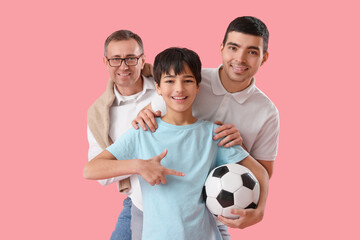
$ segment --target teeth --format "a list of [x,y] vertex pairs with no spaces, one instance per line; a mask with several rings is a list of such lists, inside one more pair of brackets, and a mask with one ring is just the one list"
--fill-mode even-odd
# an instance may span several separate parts
[[233,71],[236,73],[240,73],[238,74],[242,73],[248,69],[246,66],[236,66],[232,65]]
[[186,99],[186,97],[171,97],[176,100],[181,100]]
[[127,76],[131,74],[129,73],[127,74],[118,74],[121,76]]
[[232,67],[236,70],[244,70],[248,68],[244,66],[243,66],[234,66]]

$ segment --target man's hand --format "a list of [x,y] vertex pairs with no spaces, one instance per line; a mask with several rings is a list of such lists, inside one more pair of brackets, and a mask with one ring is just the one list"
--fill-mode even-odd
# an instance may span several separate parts
[[154,157],[147,160],[140,160],[140,166],[141,166],[138,172],[151,186],[162,184],[166,184],[166,175],[170,175],[179,176],[183,177],[185,174],[162,166],[160,162],[165,157],[167,153],[167,149],[165,149],[165,151],[158,155]]
[[157,125],[155,118],[155,117],[159,117],[161,116],[161,112],[159,111],[154,112],[150,109],[146,108],[139,112],[136,118],[132,121],[132,125],[135,129],[139,129],[139,126],[137,125],[138,123],[145,132],[147,129],[146,124],[152,132],[155,132]]
[[241,216],[237,219],[232,219],[226,218],[222,216],[218,216],[218,220],[219,220],[224,224],[229,227],[234,228],[244,229],[245,228],[255,224],[259,222],[263,219],[264,213],[262,210],[258,209],[235,209],[231,210],[232,214]]
[[222,125],[214,130],[216,134],[212,139],[217,140],[223,138],[218,144],[218,146],[231,147],[235,145],[239,145],[243,147],[245,150],[245,148],[242,143],[243,143],[243,140],[237,128],[232,124],[223,124],[222,122],[216,121],[215,124]]

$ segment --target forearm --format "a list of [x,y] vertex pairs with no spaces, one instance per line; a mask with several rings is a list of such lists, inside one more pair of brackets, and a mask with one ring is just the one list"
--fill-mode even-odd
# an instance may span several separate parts
[[266,210],[265,209],[267,196],[268,196],[269,181],[269,176],[267,170],[258,162],[250,156],[249,156],[241,162],[245,167],[249,168],[254,175],[257,179],[260,185],[260,196],[257,208],[258,209],[262,211]]
[[131,176],[132,175],[122,175],[124,176],[120,176],[106,179],[97,180],[102,186],[106,186],[111,184],[114,183],[118,182]]
[[87,163],[84,169],[84,178],[89,179],[96,180],[107,179],[127,175],[137,174],[137,168],[139,159],[123,160],[112,160],[100,158],[95,158]]
[[268,173],[263,166],[260,165],[260,167],[256,169],[253,173],[259,182],[260,186],[260,196],[257,208],[258,209],[264,213],[268,194],[269,182],[269,177]]

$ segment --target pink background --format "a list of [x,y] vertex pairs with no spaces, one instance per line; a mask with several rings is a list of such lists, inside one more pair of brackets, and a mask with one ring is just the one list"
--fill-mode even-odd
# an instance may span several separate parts
[[257,84],[273,101],[280,111],[281,123],[279,152],[271,182],[265,218],[260,224],[244,230],[230,230],[234,239],[359,239],[359,180],[357,176],[360,157],[354,152],[359,146],[359,79],[357,66],[359,62],[359,6],[353,1],[345,0],[338,4],[331,1],[218,1],[214,2],[186,0],[176,2],[164,1],[104,1],[100,4],[89,1],[4,1],[0,4],[1,104],[1,223],[0,239],[108,239],[121,208],[122,194],[117,193],[115,185],[103,187],[94,181],[83,180],[82,170],[87,160],[86,115],[88,107],[105,89],[108,75],[102,63],[103,43],[108,35],[117,29],[131,29],[143,38],[148,62],[152,62],[158,52],[170,46],[188,47],[199,53],[204,67],[217,67],[221,62],[219,47],[228,23],[237,16],[248,15],[257,16],[267,24],[270,32],[269,60],[257,73]]

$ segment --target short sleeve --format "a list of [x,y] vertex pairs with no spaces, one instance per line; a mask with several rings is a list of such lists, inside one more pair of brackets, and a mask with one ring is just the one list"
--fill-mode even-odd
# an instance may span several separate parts
[[279,132],[280,124],[278,112],[276,114],[266,122],[260,131],[258,135],[250,152],[251,156],[256,159],[259,160],[264,160],[271,161],[275,160],[277,154],[278,144]]
[[249,153],[244,150],[241,146],[237,145],[235,145],[235,146],[227,148],[223,147],[218,147],[217,155],[216,160],[216,165],[218,166],[230,163],[236,163],[241,161],[247,157],[248,155],[249,157]]
[[164,100],[161,95],[156,95],[156,96],[152,98],[151,107],[153,111],[161,111],[162,116],[165,115],[166,111],[166,105]]
[[136,140],[138,135],[138,134],[137,130],[133,129],[129,129],[129,130],[119,137],[113,144],[106,148],[106,150],[110,152],[111,154],[115,156],[116,159],[120,160],[129,159],[133,159],[138,151],[138,147],[139,141]]

